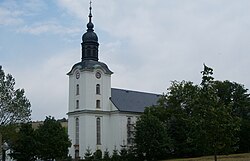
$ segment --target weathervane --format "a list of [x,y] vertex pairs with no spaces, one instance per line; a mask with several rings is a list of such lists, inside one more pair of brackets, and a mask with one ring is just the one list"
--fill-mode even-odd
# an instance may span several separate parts
[[91,6],[89,8],[91,12],[92,6],[91,8],[92,1],[90,0],[89,5]]

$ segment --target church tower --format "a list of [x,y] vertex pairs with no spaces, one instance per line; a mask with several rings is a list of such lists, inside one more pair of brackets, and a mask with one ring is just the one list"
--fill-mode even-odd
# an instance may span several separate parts
[[90,2],[89,15],[89,19],[87,25],[87,32],[84,33],[82,37],[82,44],[81,42],[82,51],[81,55],[82,55],[81,61],[75,64],[72,68],[67,74],[69,77],[69,91],[68,120],[68,133],[72,143],[72,145],[69,151],[70,155],[74,158],[82,158],[87,149],[90,148],[93,152],[97,149],[102,148],[104,138],[102,137],[108,127],[104,127],[104,122],[108,116],[108,114],[112,109],[110,104],[111,90],[111,76],[113,73],[108,67],[105,63],[100,62],[98,57],[99,53],[98,46],[99,48],[98,37],[94,30],[94,25],[92,22],[92,14],[91,12],[92,8]]
[[80,62],[74,64],[71,70],[67,74],[69,78],[69,90],[68,119],[68,134],[71,141],[72,145],[69,149],[69,155],[76,159],[83,158],[87,150],[91,150],[92,153],[99,149],[104,153],[107,149],[111,155],[114,149],[119,150],[123,147],[133,147],[134,127],[136,121],[144,110],[144,108],[156,104],[160,95],[149,93],[113,88],[111,88],[111,76],[113,73],[105,63],[99,61],[99,52],[98,48],[99,46],[98,37],[94,30],[94,25],[92,21],[92,13],[91,2],[90,4],[87,27],[87,31],[83,34],[81,46],[82,47],[81,58]]

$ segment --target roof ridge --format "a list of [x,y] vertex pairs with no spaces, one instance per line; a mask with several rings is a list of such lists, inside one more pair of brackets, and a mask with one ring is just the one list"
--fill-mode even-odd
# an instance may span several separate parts
[[139,91],[127,89],[116,88],[112,88],[110,89],[120,90],[128,92],[132,92],[139,93],[150,94],[159,96],[163,94],[160,94],[151,92]]

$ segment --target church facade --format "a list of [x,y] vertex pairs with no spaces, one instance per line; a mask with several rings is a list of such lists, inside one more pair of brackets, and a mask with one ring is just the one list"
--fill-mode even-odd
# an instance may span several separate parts
[[105,63],[99,61],[99,53],[98,49],[99,45],[97,35],[94,31],[94,25],[92,22],[91,6],[90,8],[89,19],[87,26],[87,32],[82,35],[82,57],[81,61],[73,65],[72,69],[67,74],[69,77],[69,92],[68,121],[68,134],[72,144],[69,150],[69,154],[74,158],[83,158],[88,148],[93,152],[99,149],[103,152],[107,149],[112,155],[112,151],[116,148],[118,151],[121,147],[121,145],[130,146],[133,140],[133,130],[135,122],[143,111],[145,107],[156,104],[157,100],[159,99],[160,95],[142,92],[121,89],[111,88],[111,77],[113,73]]

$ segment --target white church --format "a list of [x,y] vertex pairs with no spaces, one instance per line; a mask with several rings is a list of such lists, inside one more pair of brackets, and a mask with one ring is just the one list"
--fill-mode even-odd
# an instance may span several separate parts
[[144,110],[145,107],[156,104],[157,100],[159,99],[160,95],[142,92],[121,89],[111,88],[111,77],[113,73],[105,63],[99,61],[98,57],[99,53],[98,46],[99,48],[98,38],[97,34],[93,31],[94,26],[92,20],[91,8],[90,6],[89,20],[87,27],[87,32],[82,35],[82,56],[81,61],[73,65],[72,69],[67,74],[69,77],[69,93],[68,122],[68,132],[72,145],[69,150],[69,154],[74,158],[83,158],[87,148],[93,152],[99,149],[103,152],[107,149],[111,154],[115,147],[118,151],[121,147],[121,145],[130,146],[132,143],[133,135],[132,133],[134,124],[140,115]]

